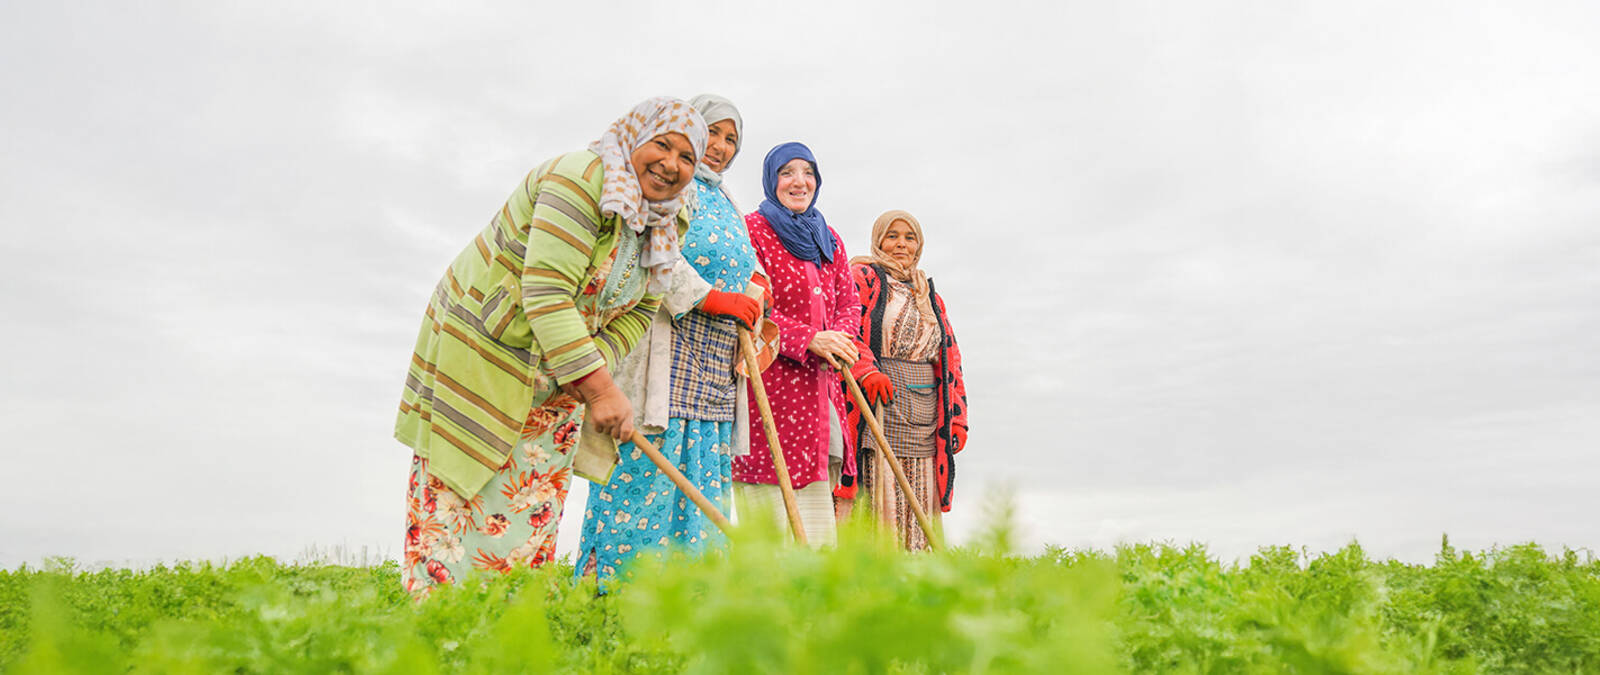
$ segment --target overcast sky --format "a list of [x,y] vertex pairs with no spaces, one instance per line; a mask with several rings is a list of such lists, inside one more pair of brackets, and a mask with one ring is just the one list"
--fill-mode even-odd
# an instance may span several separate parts
[[[113,563],[267,553],[292,557],[311,546],[400,551],[409,451],[390,436],[407,362],[428,294],[444,268],[538,161],[585,146],[639,99],[721,93],[743,109],[747,140],[728,182],[745,210],[760,202],[759,159],[776,143],[799,139],[814,148],[824,179],[818,205],[855,254],[880,211],[904,207],[926,226],[924,266],[936,279],[963,348],[972,415],[949,526],[957,543],[979,528],[989,495],[1012,492],[1027,545],[1110,546],[1120,541],[1205,541],[1227,560],[1271,543],[1330,550],[1357,538],[1375,555],[1429,561],[1442,533],[1470,548],[1524,542],[1600,549],[1600,144],[1600,12],[1590,3],[926,3],[866,8],[820,3],[455,3],[418,6],[313,2],[82,3],[23,0],[0,4],[0,224],[0,288],[4,289],[0,567],[60,554]],[[563,551],[573,550],[586,488],[576,489],[564,521]]]

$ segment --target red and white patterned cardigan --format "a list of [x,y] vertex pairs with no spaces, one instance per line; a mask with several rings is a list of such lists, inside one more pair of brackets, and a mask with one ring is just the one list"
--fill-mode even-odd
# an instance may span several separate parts
[[[939,412],[935,459],[936,481],[941,511],[950,511],[954,480],[954,456],[966,446],[968,431],[967,401],[959,349],[942,298],[935,292],[932,278],[928,282],[932,303],[942,335],[936,365]],[[859,293],[863,311],[859,339],[875,355],[883,351],[881,326],[887,298],[883,290],[887,276],[878,266],[867,264],[851,264],[851,272]],[[847,429],[854,429],[855,447],[859,448],[861,439],[869,432],[863,423],[859,410],[847,396],[846,401]],[[873,359],[862,359],[852,371],[858,380],[875,371]],[[854,495],[855,487],[848,478],[840,487],[841,496]]]

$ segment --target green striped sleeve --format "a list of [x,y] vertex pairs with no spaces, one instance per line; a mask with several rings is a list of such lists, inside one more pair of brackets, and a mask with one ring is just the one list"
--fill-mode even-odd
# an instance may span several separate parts
[[[594,340],[607,364],[614,369],[645,335],[655,315],[667,300],[667,296],[672,293],[674,284],[669,284],[668,289],[660,293],[647,292],[633,309],[604,326]],[[690,217],[688,209],[684,208],[677,214],[676,227],[680,241],[685,237],[690,226]],[[689,263],[680,255],[676,264],[689,269]],[[690,291],[697,293],[696,303],[705,296],[704,291]],[[687,275],[699,280],[698,274],[692,273]],[[674,274],[675,279],[682,275]]]
[[[600,180],[585,180],[584,174],[589,162],[581,161],[585,155],[598,161],[591,153],[573,153],[565,157],[547,174],[541,178],[538,193],[532,209],[525,263],[521,281],[523,310],[543,357],[543,369],[560,384],[572,382],[604,365],[604,358],[591,338],[574,303],[599,240],[601,219],[597,205],[600,193]],[[598,179],[601,172],[596,171],[592,177]]]
[[661,305],[661,295],[646,294],[635,307],[603,326],[594,341],[609,368],[615,370],[622,358],[628,354],[643,336],[653,317]]

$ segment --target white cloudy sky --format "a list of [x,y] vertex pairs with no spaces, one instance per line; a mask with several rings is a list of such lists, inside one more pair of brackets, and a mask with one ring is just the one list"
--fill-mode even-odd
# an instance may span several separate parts
[[443,268],[535,162],[585,145],[634,102],[655,94],[723,93],[744,109],[748,146],[730,175],[733,194],[749,209],[759,200],[759,157],[776,142],[802,139],[816,150],[826,180],[818,204],[856,252],[877,212],[906,207],[928,228],[926,265],[945,295],[965,353],[974,432],[960,463],[956,510],[948,520],[958,542],[978,526],[987,493],[1013,491],[1029,545],[1106,546],[1126,540],[1204,541],[1229,559],[1270,543],[1330,549],[1357,537],[1374,553],[1426,561],[1444,532],[1467,547],[1522,542],[1600,548],[1600,159],[1600,14],[1589,3],[911,3],[867,9],[824,3],[591,3],[416,5],[303,2],[88,3],[23,0],[0,5],[0,224],[0,286],[5,292],[0,567],[61,553],[87,561],[143,561],[265,552],[292,557],[310,546],[399,550],[408,452],[389,436],[407,359],[427,294]]

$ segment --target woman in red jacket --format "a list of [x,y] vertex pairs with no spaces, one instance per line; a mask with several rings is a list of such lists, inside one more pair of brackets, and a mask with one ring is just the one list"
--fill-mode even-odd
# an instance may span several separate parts
[[[757,257],[770,278],[773,303],[770,316],[780,327],[779,356],[762,375],[807,539],[813,546],[833,543],[837,534],[829,472],[854,482],[855,438],[844,431],[845,397],[836,367],[871,368],[870,358],[860,359],[865,347],[857,341],[862,313],[842,242],[814,205],[822,182],[815,158],[805,145],[790,142],[775,147],[765,158],[763,183],[766,199],[745,220]],[[786,523],[774,467],[761,423],[751,421],[751,453],[733,460],[733,476],[740,519],[765,514]]]
[[[950,509],[954,475],[954,455],[965,446],[967,435],[966,397],[959,351],[943,301],[934,290],[932,281],[918,266],[923,248],[923,230],[916,219],[906,211],[891,210],[878,217],[872,229],[872,254],[851,259],[852,274],[863,306],[860,339],[869,346],[877,370],[865,373],[869,379],[884,373],[894,388],[880,418],[887,438],[924,510],[937,522],[939,514]],[[879,516],[890,523],[906,550],[928,549],[928,544],[881,453],[872,452],[877,444],[852,403],[847,412],[848,427],[861,450],[857,462],[861,482]]]

